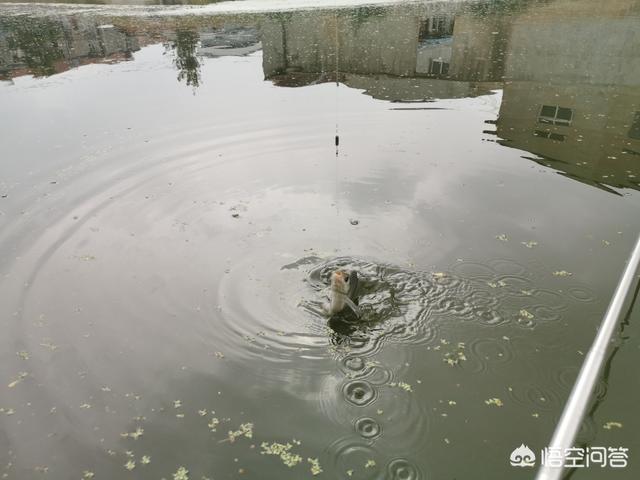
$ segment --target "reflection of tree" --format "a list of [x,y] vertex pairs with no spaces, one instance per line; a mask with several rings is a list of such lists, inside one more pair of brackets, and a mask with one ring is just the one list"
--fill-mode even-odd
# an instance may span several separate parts
[[41,18],[29,18],[27,22],[19,18],[12,21],[9,26],[10,34],[8,38],[8,47],[14,51],[14,60],[23,62],[32,70],[35,75],[50,75],[55,73],[55,62],[63,58],[63,52],[59,43],[65,33],[60,23]]
[[176,38],[172,45],[175,54],[174,63],[178,71],[178,81],[185,81],[188,86],[198,87],[200,83],[200,62],[196,53],[196,49],[199,39],[199,35],[195,30],[185,29],[178,29],[176,32]]

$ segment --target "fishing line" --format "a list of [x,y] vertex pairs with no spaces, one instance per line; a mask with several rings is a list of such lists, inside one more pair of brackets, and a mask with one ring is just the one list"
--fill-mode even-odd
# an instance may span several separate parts
[[339,42],[338,19],[337,11],[335,14],[334,12],[335,40],[335,81],[336,85],[335,96],[335,175],[335,196],[336,214],[338,226],[338,242],[337,247],[339,250],[340,244],[340,230],[341,232],[339,216],[340,218],[340,213],[339,170],[339,124],[338,120],[339,114],[338,110],[339,94]]

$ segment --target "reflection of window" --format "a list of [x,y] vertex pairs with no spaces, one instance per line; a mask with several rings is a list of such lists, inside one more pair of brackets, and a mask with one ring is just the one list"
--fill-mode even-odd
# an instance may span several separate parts
[[632,124],[628,134],[629,138],[636,139],[640,139],[640,111],[636,112],[635,111],[635,116]]
[[431,60],[429,68],[429,74],[433,74],[437,75],[442,74],[447,74],[449,69],[449,63],[439,60]]
[[538,137],[545,138],[552,140],[559,141],[565,141],[566,137],[566,135],[559,134],[547,131],[538,130],[534,130],[534,135]]
[[573,113],[572,109],[558,106],[542,105],[539,113],[538,120],[539,123],[543,123],[557,125],[570,125],[572,119]]
[[430,17],[421,22],[419,36],[419,40],[423,40],[433,38],[438,38],[452,35],[455,21],[454,17],[442,16],[433,16],[435,17]]

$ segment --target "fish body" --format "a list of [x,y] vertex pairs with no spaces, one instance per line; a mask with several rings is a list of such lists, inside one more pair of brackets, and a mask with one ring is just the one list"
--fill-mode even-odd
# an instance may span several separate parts
[[357,317],[361,316],[359,310],[355,302],[358,284],[358,277],[356,271],[348,272],[341,270],[337,270],[331,274],[331,280],[329,304],[325,306],[326,313],[331,316],[340,312],[347,306],[353,310]]

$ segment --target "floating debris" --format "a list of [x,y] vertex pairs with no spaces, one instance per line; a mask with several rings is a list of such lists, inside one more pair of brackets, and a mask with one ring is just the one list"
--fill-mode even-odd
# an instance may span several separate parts
[[247,438],[253,438],[253,423],[245,423],[240,425],[238,430],[234,431],[228,431],[228,439],[232,444],[238,438],[243,436]]
[[507,235],[505,234],[500,234],[495,236],[496,239],[501,241],[506,242],[509,240]]
[[447,275],[443,272],[435,272],[431,275],[435,278],[443,278]]
[[316,458],[308,458],[307,460],[311,465],[311,466],[310,470],[313,476],[317,475],[323,472],[322,468],[320,467],[319,460]]
[[178,468],[178,470],[173,475],[174,480],[189,480],[188,473],[190,472],[184,467],[182,466]]
[[263,442],[261,445],[262,450],[261,454],[266,455],[274,455],[279,456],[285,465],[289,467],[292,467],[298,464],[303,460],[301,456],[290,451],[293,446],[289,443],[283,444],[275,442],[271,443]]
[[608,421],[610,422],[606,422],[603,426],[604,429],[610,430],[613,428],[622,428],[623,426],[623,424],[619,422],[613,421]]
[[180,408],[182,407],[182,403],[181,400],[175,400],[174,403],[174,408]]
[[521,309],[519,312],[520,317],[527,319],[533,319],[534,317],[534,315],[529,312],[525,309]]
[[17,378],[8,384],[8,388],[12,388],[14,387],[21,382],[22,382],[22,380],[28,376],[28,373],[26,372],[20,372]]
[[79,408],[84,409],[90,409],[91,407],[91,405],[87,403],[83,403],[85,404],[81,404]]
[[95,476],[94,472],[93,472],[86,470],[84,471],[83,472],[83,479],[90,479],[94,477]]
[[378,408],[376,412],[378,416],[379,415],[383,415],[384,411],[385,410],[379,409]]
[[220,422],[218,418],[214,417],[212,417],[210,423],[209,421],[208,426],[212,432],[216,432],[216,429]]
[[529,241],[525,242],[521,242],[521,244],[530,249],[531,249],[538,245],[539,244],[535,241]]
[[346,471],[347,476],[351,477],[352,475],[353,477],[354,470],[351,469]]
[[222,359],[226,356],[221,352],[217,351],[213,353],[216,358]]
[[408,392],[413,392],[412,387],[411,385],[405,382],[391,382],[389,385],[392,387],[396,387],[396,386]]
[[572,273],[565,270],[560,270],[562,271],[554,271],[553,274],[554,276],[565,277],[571,276],[573,275]]
[[349,223],[354,226],[355,226],[359,224],[359,220],[355,219],[349,219]]
[[144,429],[140,427],[136,427],[138,428],[133,432],[129,433],[121,433],[120,436],[124,438],[128,438],[126,437],[132,438],[136,440],[144,434]]
[[503,402],[498,398],[490,398],[492,399],[485,400],[485,404],[490,405],[494,405],[498,407],[502,407],[503,406]]

